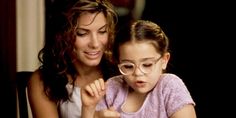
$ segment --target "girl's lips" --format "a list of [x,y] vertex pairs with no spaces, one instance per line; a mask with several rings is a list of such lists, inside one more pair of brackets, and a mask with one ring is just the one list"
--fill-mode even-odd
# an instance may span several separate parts
[[146,82],[142,81],[136,81],[135,84],[136,87],[144,87],[146,84]]

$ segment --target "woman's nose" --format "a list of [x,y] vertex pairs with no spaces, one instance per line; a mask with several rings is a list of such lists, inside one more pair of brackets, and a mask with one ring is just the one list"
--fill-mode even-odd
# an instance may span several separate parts
[[99,47],[99,41],[98,37],[96,33],[95,33],[91,35],[90,44],[89,45],[93,48],[95,48]]

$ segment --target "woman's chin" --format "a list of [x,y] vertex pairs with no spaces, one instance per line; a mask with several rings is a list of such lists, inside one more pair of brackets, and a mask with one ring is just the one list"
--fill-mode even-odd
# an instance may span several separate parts
[[93,61],[91,62],[90,62],[86,65],[91,66],[98,66],[100,62],[100,61],[97,62]]

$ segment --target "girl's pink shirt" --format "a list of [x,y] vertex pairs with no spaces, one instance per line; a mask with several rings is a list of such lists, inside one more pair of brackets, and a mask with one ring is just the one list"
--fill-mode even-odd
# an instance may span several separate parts
[[107,80],[108,86],[105,98],[98,104],[96,110],[108,109],[108,106],[114,106],[117,111],[121,113],[121,117],[128,118],[151,118],[155,117],[156,118],[167,118],[169,117],[178,110],[182,108],[183,106],[189,104],[193,104],[195,107],[195,103],[192,98],[186,86],[182,80],[177,76],[173,74],[165,73],[167,74],[162,74],[160,79],[153,90],[149,92],[147,97],[144,102],[142,106],[138,111],[130,113],[122,111],[121,107],[123,104],[125,100],[128,93],[128,88],[129,88],[125,81],[122,79],[124,79],[123,75],[116,76],[111,78]]

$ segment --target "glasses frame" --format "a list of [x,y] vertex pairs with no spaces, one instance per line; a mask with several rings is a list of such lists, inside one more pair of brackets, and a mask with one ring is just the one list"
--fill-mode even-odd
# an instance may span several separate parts
[[[143,68],[140,68],[140,66],[142,63],[142,62],[137,65],[137,64],[131,62],[127,62],[134,66],[133,72],[128,73],[128,74],[123,72],[121,68],[121,66],[125,65],[126,64],[128,63],[122,63],[118,64],[118,67],[121,74],[126,75],[130,75],[134,73],[137,68],[144,74],[148,74],[151,73],[154,67],[154,65],[152,68],[150,72],[146,72],[141,69]],[[154,62],[153,64],[156,64],[162,57],[163,56],[158,57],[160,58],[154,59],[153,63]]]

